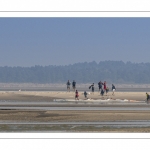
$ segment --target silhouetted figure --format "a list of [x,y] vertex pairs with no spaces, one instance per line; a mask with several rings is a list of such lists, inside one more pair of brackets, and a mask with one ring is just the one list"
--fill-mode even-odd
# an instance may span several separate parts
[[114,85],[112,83],[112,92],[113,92],[112,94],[113,96],[116,89]]
[[104,90],[102,89],[100,93],[102,97],[104,94]]
[[76,83],[73,79],[72,86],[72,87],[75,92],[76,88]]
[[109,88],[107,86],[106,91],[106,96],[109,91]]
[[101,80],[98,84],[99,91],[103,90],[102,89],[103,82],[102,84]]
[[91,89],[93,94],[94,94],[94,83],[88,88]]
[[87,93],[88,92],[84,91],[84,96],[86,100],[87,98]]
[[67,91],[71,92],[70,91],[70,86],[71,84],[69,80],[68,80],[66,84],[67,86]]

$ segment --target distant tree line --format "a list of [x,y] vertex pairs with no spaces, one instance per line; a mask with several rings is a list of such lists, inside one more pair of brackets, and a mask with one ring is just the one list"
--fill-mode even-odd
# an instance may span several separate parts
[[150,83],[150,63],[133,63],[129,62],[125,63],[121,61],[103,61],[99,63],[97,63],[93,61],[94,62],[86,63],[88,62],[81,63],[77,63],[72,65],[60,66],[56,66],[52,65],[48,66],[36,66],[38,65],[31,67],[0,67],[0,82],[3,83],[66,83],[69,78],[70,81],[74,80],[78,83],[94,83],[92,82],[98,83],[98,81],[106,81],[114,83]]

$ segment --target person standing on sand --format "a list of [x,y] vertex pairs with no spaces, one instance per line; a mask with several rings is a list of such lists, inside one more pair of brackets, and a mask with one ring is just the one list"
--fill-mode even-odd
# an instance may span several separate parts
[[93,95],[94,93],[94,83],[88,88],[91,88]]
[[94,94],[94,83],[88,87],[90,88],[88,89],[91,89],[93,94]]
[[102,88],[103,83],[101,81],[98,83],[99,91],[103,89]]
[[76,89],[75,96],[75,100],[78,99],[79,101],[79,94],[77,90]]
[[92,92],[94,95],[94,84],[93,82],[92,88]]
[[104,94],[104,90],[102,89],[100,93],[101,96],[105,95]]
[[84,96],[86,100],[87,98],[87,93],[88,92],[84,91]]
[[103,86],[104,84],[104,92],[106,92],[106,82],[105,80]]
[[147,93],[146,92],[147,101],[147,103],[150,98],[149,94]]
[[67,85],[67,91],[71,92],[70,91],[70,84],[71,84],[69,80],[68,81],[66,85]]
[[109,88],[107,86],[106,91],[106,97],[108,92],[109,92]]
[[112,94],[113,96],[116,89],[114,85],[112,83],[112,92],[113,92]]
[[72,86],[72,87],[75,92],[76,88],[76,83],[73,79]]

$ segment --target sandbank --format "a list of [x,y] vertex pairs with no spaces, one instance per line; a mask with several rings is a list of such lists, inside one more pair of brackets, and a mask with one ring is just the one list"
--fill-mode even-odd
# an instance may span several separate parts
[[[20,100],[42,101],[53,101],[55,99],[75,99],[75,93],[73,92],[55,91],[1,91],[0,94],[0,100]],[[88,98],[97,100],[98,99],[126,99],[131,100],[144,101],[146,100],[146,96],[145,92],[115,92],[115,94],[113,97],[112,92],[109,92],[107,95],[101,96],[99,92],[94,92],[94,94],[93,95],[90,91],[90,95],[89,93]],[[83,91],[79,92],[79,99],[85,100],[83,93]]]

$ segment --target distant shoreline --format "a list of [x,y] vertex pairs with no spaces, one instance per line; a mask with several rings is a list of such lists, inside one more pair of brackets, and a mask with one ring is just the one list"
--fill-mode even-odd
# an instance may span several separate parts
[[[43,91],[43,92],[46,91],[44,92],[53,91],[64,92],[67,90],[64,88],[65,89],[61,88],[20,88],[22,89],[16,88],[0,88],[0,91],[40,91],[38,92]],[[119,88],[118,87],[117,92],[150,92],[150,88]],[[90,92],[92,91],[87,88],[77,88],[79,92],[88,91],[86,92]],[[95,88],[95,92],[99,92],[98,89],[99,88]],[[73,92],[72,89],[71,92]],[[111,93],[111,88],[110,91]]]

